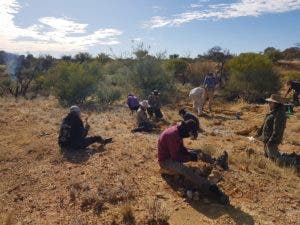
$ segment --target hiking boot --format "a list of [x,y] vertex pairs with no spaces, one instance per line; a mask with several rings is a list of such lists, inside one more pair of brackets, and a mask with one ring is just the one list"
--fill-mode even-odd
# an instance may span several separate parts
[[228,155],[227,151],[224,151],[222,155],[218,157],[216,161],[216,165],[221,167],[222,169],[227,170],[229,169],[228,164]]
[[107,144],[112,142],[112,138],[108,138],[103,140],[103,144]]

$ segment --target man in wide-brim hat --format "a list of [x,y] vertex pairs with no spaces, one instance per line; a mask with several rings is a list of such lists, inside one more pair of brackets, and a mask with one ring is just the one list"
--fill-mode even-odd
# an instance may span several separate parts
[[160,95],[159,91],[157,90],[153,90],[150,95],[148,99],[149,106],[147,110],[150,117],[150,119],[153,115],[154,114],[157,119],[161,119],[163,116],[162,112],[161,111],[161,103],[159,95]]
[[286,125],[286,115],[284,105],[284,100],[280,95],[276,94],[272,94],[271,97],[265,100],[269,103],[270,111],[266,116],[263,124],[257,132],[257,136],[259,140],[263,141],[264,147],[265,156],[277,162],[281,165],[286,166],[291,166],[299,168],[299,157],[295,153],[291,154],[281,154],[278,149],[279,144],[281,144],[283,137],[284,132]]

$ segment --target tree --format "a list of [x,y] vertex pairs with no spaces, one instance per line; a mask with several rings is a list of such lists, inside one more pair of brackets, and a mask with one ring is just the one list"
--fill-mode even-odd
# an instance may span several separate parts
[[74,56],[75,61],[81,63],[88,61],[92,59],[92,57],[89,53],[85,52],[81,52],[77,54]]
[[64,61],[70,61],[68,62],[72,61],[72,56],[70,55],[64,55],[60,58]]
[[175,78],[182,82],[183,86],[187,81],[187,72],[188,64],[185,60],[177,58],[172,58],[174,59],[167,60],[165,63],[166,68],[167,70],[172,72],[173,73]]
[[243,98],[248,101],[258,101],[264,99],[272,94],[277,92],[280,88],[280,82],[278,74],[273,70],[272,63],[269,58],[263,55],[252,53],[244,53],[230,60],[227,65],[229,68],[229,81],[226,87],[226,89],[230,95],[232,94],[237,95]]
[[219,46],[216,46],[210,49],[209,49],[206,55],[207,59],[213,60],[214,61],[218,63],[217,68],[218,72],[217,72],[220,76],[221,80],[222,80],[226,81],[228,78],[226,73],[225,72],[225,64],[228,60],[232,58],[232,56],[229,51],[230,50],[223,49]]
[[171,54],[173,55],[169,55],[169,59],[175,59],[179,58],[179,54]]
[[39,75],[46,72],[52,66],[54,62],[54,58],[50,55],[40,56],[39,58],[35,58],[31,53],[26,56],[23,55],[15,57],[11,57],[7,64],[6,63],[8,73],[11,77],[3,83],[5,85],[9,93],[10,93],[17,98],[20,94],[25,97],[30,86],[34,79]]
[[104,53],[99,53],[101,54],[98,54],[96,58],[101,64],[105,64],[113,60],[110,56]]
[[283,58],[280,50],[277,49],[273,47],[269,47],[264,50],[264,55],[265,55],[274,63],[278,62],[279,60]]
[[284,58],[285,59],[287,60],[300,59],[300,48],[298,47],[293,47],[285,49],[282,53]]

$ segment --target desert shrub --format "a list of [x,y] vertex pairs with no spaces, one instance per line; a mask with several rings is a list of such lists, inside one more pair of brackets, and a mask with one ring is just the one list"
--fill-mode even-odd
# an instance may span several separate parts
[[85,64],[81,64],[66,62],[61,62],[51,70],[49,72],[46,77],[46,86],[51,89],[54,95],[59,98],[60,101],[65,104],[72,104],[83,103],[86,99],[89,96],[96,91],[98,81],[102,78],[101,68],[98,66],[100,65],[95,62]]
[[[147,97],[152,90],[157,89],[161,92],[161,96],[163,101],[167,101],[171,99],[169,95],[174,89],[174,82],[170,74],[163,69],[162,65],[159,60],[158,60],[153,57],[146,57],[137,61],[133,66],[131,77],[132,82],[135,87],[141,90],[142,97]],[[173,95],[174,97],[174,92]]]
[[300,81],[300,72],[294,71],[290,71],[283,74],[283,80],[286,81],[291,80],[295,80]]
[[101,103],[99,104],[104,105],[110,104],[117,100],[121,98],[122,94],[121,88],[116,86],[109,86],[104,84],[106,83],[102,83],[98,88],[96,92],[96,98],[97,103]]
[[109,75],[117,73],[119,69],[120,69],[125,66],[124,65],[121,61],[117,60],[113,60],[115,61],[110,61],[105,64],[103,68],[104,75],[105,74],[109,74]]
[[190,64],[189,69],[189,82],[195,85],[199,85],[202,84],[206,74],[207,74],[210,72],[214,72],[216,67],[215,63],[210,61],[200,61]]
[[271,94],[275,93],[279,90],[280,86],[280,82],[278,74],[273,70],[272,66],[272,62],[265,56],[253,53],[244,53],[235,58],[231,59],[227,65],[229,69],[229,81],[226,87],[227,95],[236,94],[246,100],[251,102],[260,100],[265,98]]
[[167,60],[164,64],[167,70],[173,73],[175,78],[184,84],[187,82],[187,78],[186,73],[188,68],[188,64],[184,59],[178,58],[172,58],[174,59]]

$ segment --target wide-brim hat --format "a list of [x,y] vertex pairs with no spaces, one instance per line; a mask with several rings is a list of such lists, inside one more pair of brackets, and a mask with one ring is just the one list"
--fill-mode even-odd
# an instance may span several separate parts
[[159,95],[160,94],[158,90],[153,90],[152,94],[155,95]]
[[264,99],[268,102],[273,102],[281,104],[284,104],[284,99],[279,95],[277,94],[273,94],[269,97],[271,98]]
[[149,107],[149,104],[147,100],[144,100],[139,103],[140,105],[141,106],[147,108]]

